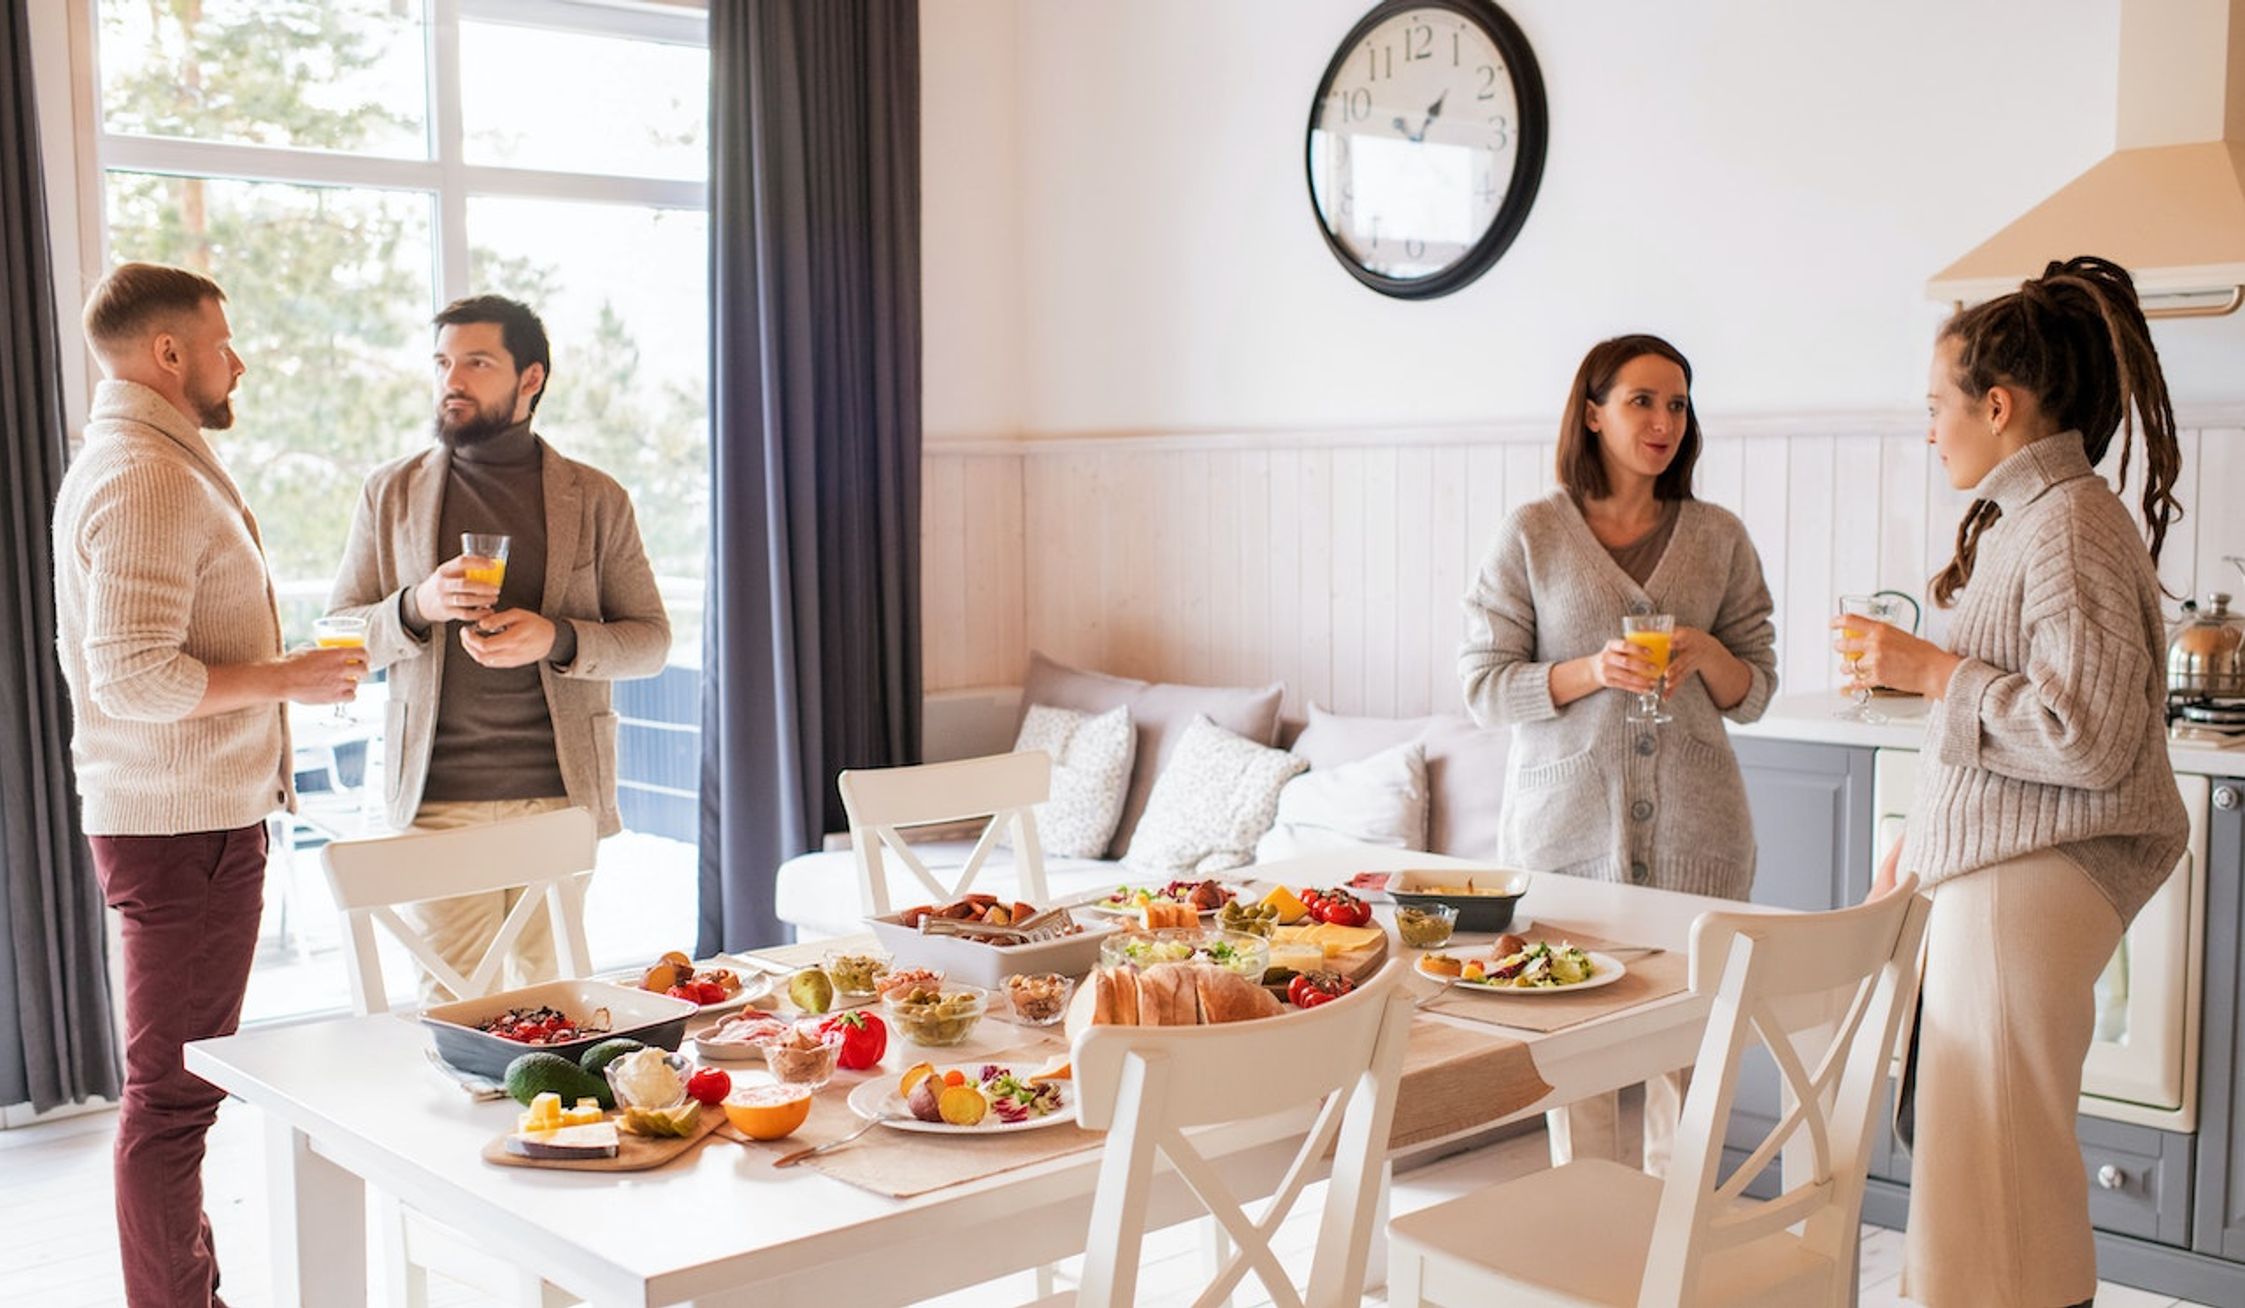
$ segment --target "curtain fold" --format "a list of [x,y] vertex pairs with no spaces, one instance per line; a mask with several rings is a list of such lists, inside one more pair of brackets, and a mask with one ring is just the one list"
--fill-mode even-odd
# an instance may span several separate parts
[[743,0],[711,7],[712,109],[712,542],[705,623],[699,942],[703,954],[783,940],[772,898],[776,866],[845,824],[833,784],[839,769],[915,762],[920,750],[919,488],[920,484],[919,89],[917,0]]
[[62,382],[32,76],[27,0],[0,0],[0,285],[7,317],[0,324],[0,657],[0,925],[0,1105],[27,1101],[40,1109],[119,1093],[121,1078],[108,991],[104,907],[83,836],[68,753],[71,724],[55,651],[51,516],[67,457]]

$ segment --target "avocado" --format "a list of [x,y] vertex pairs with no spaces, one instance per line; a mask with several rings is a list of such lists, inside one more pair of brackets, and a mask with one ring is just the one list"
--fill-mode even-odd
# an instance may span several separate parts
[[527,1106],[540,1092],[555,1092],[564,1103],[574,1103],[581,1098],[595,1098],[605,1108],[614,1106],[612,1093],[605,1077],[589,1073],[569,1058],[549,1052],[530,1052],[515,1058],[506,1069],[504,1083],[508,1096]]
[[617,1037],[597,1043],[583,1052],[579,1060],[583,1070],[592,1075],[605,1081],[605,1068],[618,1057],[645,1047],[641,1042],[627,1037]]

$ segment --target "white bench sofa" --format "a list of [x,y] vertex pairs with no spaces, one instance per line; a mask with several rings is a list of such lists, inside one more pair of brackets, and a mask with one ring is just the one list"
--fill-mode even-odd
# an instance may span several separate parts
[[[1038,703],[1095,714],[1126,703],[1139,736],[1128,800],[1105,859],[1045,856],[1047,890],[1054,899],[1146,879],[1120,862],[1169,749],[1195,714],[1204,714],[1231,732],[1295,751],[1315,769],[1336,767],[1414,740],[1425,750],[1428,784],[1427,850],[1471,858],[1493,859],[1510,731],[1477,727],[1461,713],[1415,718],[1342,717],[1312,707],[1307,723],[1280,718],[1283,687],[1196,687],[1138,681],[1071,669],[1034,654],[1024,686],[948,692],[928,697],[926,729],[928,762],[1005,752],[1011,748],[1025,704]],[[804,941],[864,930],[855,865],[847,835],[829,836],[826,849],[792,858],[778,870],[775,912]],[[914,849],[940,881],[952,882],[974,847],[974,832],[953,826],[914,840]],[[974,887],[1004,897],[1019,897],[1010,853],[997,850],[986,863]],[[899,907],[927,901],[926,889],[889,858],[890,894]]]

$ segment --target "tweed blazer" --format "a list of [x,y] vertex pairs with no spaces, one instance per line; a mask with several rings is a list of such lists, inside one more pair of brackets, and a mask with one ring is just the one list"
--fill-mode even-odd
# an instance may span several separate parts
[[[624,487],[596,468],[564,457],[540,438],[547,549],[543,617],[569,620],[578,638],[575,658],[565,667],[541,662],[540,677],[554,728],[555,752],[569,801],[592,810],[603,837],[622,829],[616,798],[618,716],[613,712],[609,681],[650,676],[662,670],[670,647],[670,624]],[[450,452],[440,446],[379,467],[363,486],[328,610],[366,618],[369,666],[390,669],[385,728],[388,766],[386,808],[390,824],[401,829],[412,823],[425,787],[444,661],[434,639],[456,639],[450,623],[435,623],[426,636],[417,636],[402,620],[401,592],[418,584],[456,550],[440,550],[439,519],[450,470]]]
[[[1683,501],[1671,542],[1642,587],[1616,564],[1563,489],[1517,510],[1504,523],[1465,600],[1468,631],[1458,660],[1467,709],[1483,725],[1510,724],[1515,731],[1500,819],[1499,856],[1511,866],[1732,898],[1746,898],[1753,879],[1755,847],[1743,780],[1721,719],[1751,722],[1763,713],[1777,683],[1771,602],[1757,556],[1742,523],[1728,511],[1703,501]],[[1746,696],[1728,711],[1717,709],[1699,677],[1690,678],[1666,703],[1674,721],[1656,728],[1624,720],[1633,695],[1603,689],[1563,707],[1553,704],[1549,681],[1554,664],[1587,655],[1619,636],[1627,613],[1672,613],[1678,625],[1709,632],[1752,670]]]

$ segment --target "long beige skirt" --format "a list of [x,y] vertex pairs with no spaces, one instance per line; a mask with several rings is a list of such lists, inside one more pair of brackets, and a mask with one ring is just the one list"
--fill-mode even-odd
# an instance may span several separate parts
[[1923,978],[1911,1191],[1902,1292],[1928,1308],[2057,1308],[2091,1299],[2097,1283],[2086,1179],[2074,1132],[2083,1067],[2094,1029],[2094,983],[2118,946],[2123,923],[2076,863],[2046,850],[1940,882],[1933,892]]

